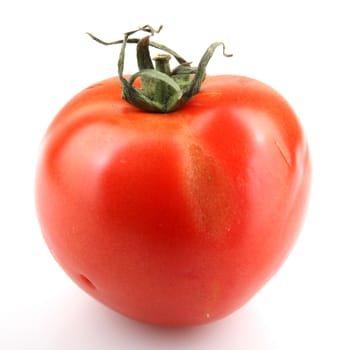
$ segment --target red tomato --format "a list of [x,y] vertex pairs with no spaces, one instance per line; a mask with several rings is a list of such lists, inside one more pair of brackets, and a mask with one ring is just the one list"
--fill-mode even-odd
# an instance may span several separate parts
[[298,119],[289,105],[276,91],[261,82],[241,76],[208,76],[199,94],[178,110],[169,114],[143,112],[122,101],[119,78],[111,78],[85,89],[71,100],[58,114],[46,133],[37,170],[36,187],[37,212],[45,239],[54,257],[70,277],[89,294],[116,311],[135,319],[153,324],[174,326],[202,324],[222,318],[242,306],[271,278],[286,258],[297,238],[304,216],[310,184],[310,161],[307,143]]

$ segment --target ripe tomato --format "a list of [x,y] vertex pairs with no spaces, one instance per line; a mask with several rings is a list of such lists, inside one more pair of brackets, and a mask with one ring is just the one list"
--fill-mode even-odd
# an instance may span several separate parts
[[199,93],[180,109],[168,114],[142,112],[121,99],[121,79],[110,78],[83,90],[64,106],[50,125],[44,138],[36,176],[36,203],[38,216],[45,240],[55,258],[69,276],[90,295],[111,308],[134,319],[154,324],[179,326],[201,324],[222,318],[242,306],[271,278],[288,255],[299,233],[305,212],[310,185],[311,169],[308,147],[301,125],[288,103],[271,87],[247,77],[224,75],[207,77]]
[[138,320],[164,325],[182,325],[203,323],[223,317],[248,301],[276,271],[288,254],[296,239],[304,214],[310,180],[310,160],[305,138],[296,116],[282,97],[269,87],[249,78],[234,76],[212,76],[207,78],[200,93],[180,110],[169,114],[152,114],[138,111],[120,98],[120,81],[116,78],[106,80],[83,91],[71,100],[59,113],[45,135],[37,171],[36,194],[38,215],[46,241],[56,259],[73,280],[94,297],[115,310]]

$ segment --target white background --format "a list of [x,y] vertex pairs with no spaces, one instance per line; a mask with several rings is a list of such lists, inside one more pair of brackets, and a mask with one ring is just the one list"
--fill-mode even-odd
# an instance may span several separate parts
[[[342,0],[305,0],[177,1],[132,0],[128,1],[73,1],[3,0],[0,5],[0,297],[0,350],[21,350],[156,349],[216,349],[263,350],[278,349],[344,349],[343,224],[344,172],[342,164],[344,159],[344,84],[343,13]],[[298,114],[308,137],[313,159],[313,189],[308,213],[302,233],[290,257],[276,276],[245,306],[231,316],[210,325],[182,330],[160,329],[133,322],[108,310],[76,287],[64,274],[51,256],[43,242],[35,214],[33,192],[34,172],[40,141],[47,126],[63,104],[81,89],[97,81],[116,74],[117,47],[103,47],[90,40],[84,33],[89,31],[107,40],[120,39],[123,32],[147,23],[157,26],[164,23],[164,29],[155,40],[167,44],[195,63],[212,41],[223,40],[234,57],[229,60],[216,53],[208,69],[209,74],[243,74],[262,80],[278,89],[290,102]],[[132,61],[126,68],[136,69]]]

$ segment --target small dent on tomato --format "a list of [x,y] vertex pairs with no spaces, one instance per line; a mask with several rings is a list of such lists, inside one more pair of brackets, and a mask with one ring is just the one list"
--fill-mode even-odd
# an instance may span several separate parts
[[274,139],[274,144],[276,147],[282,159],[287,166],[288,168],[292,168],[292,161],[291,156],[289,153],[287,148],[282,145],[279,141],[275,140]]
[[80,280],[83,286],[84,286],[88,289],[94,289],[92,290],[96,289],[96,287],[90,280],[90,279],[85,276],[86,275],[80,274],[79,277]]

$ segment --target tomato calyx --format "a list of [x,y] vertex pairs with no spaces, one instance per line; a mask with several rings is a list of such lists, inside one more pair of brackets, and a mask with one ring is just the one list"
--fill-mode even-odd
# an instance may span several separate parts
[[[155,113],[167,113],[175,111],[181,107],[199,92],[206,75],[206,68],[217,47],[222,46],[224,56],[229,57],[233,55],[225,53],[225,45],[221,42],[215,42],[209,46],[203,55],[197,67],[191,66],[191,62],[188,61],[174,51],[164,45],[151,41],[149,38],[162,29],[162,25],[156,30],[150,26],[146,25],[138,29],[125,33],[123,40],[119,40],[111,42],[106,42],[89,33],[86,33],[94,40],[104,45],[122,44],[118,62],[118,73],[122,87],[122,95],[123,99],[138,108],[145,111]],[[126,46],[129,43],[137,43],[137,60],[139,71],[128,78],[123,77]],[[163,51],[152,59],[150,53],[150,46]],[[140,31],[149,33],[142,38],[131,38],[132,35]],[[169,62],[172,57],[180,64],[171,70]],[[140,80],[140,87],[135,85],[136,80]]]

